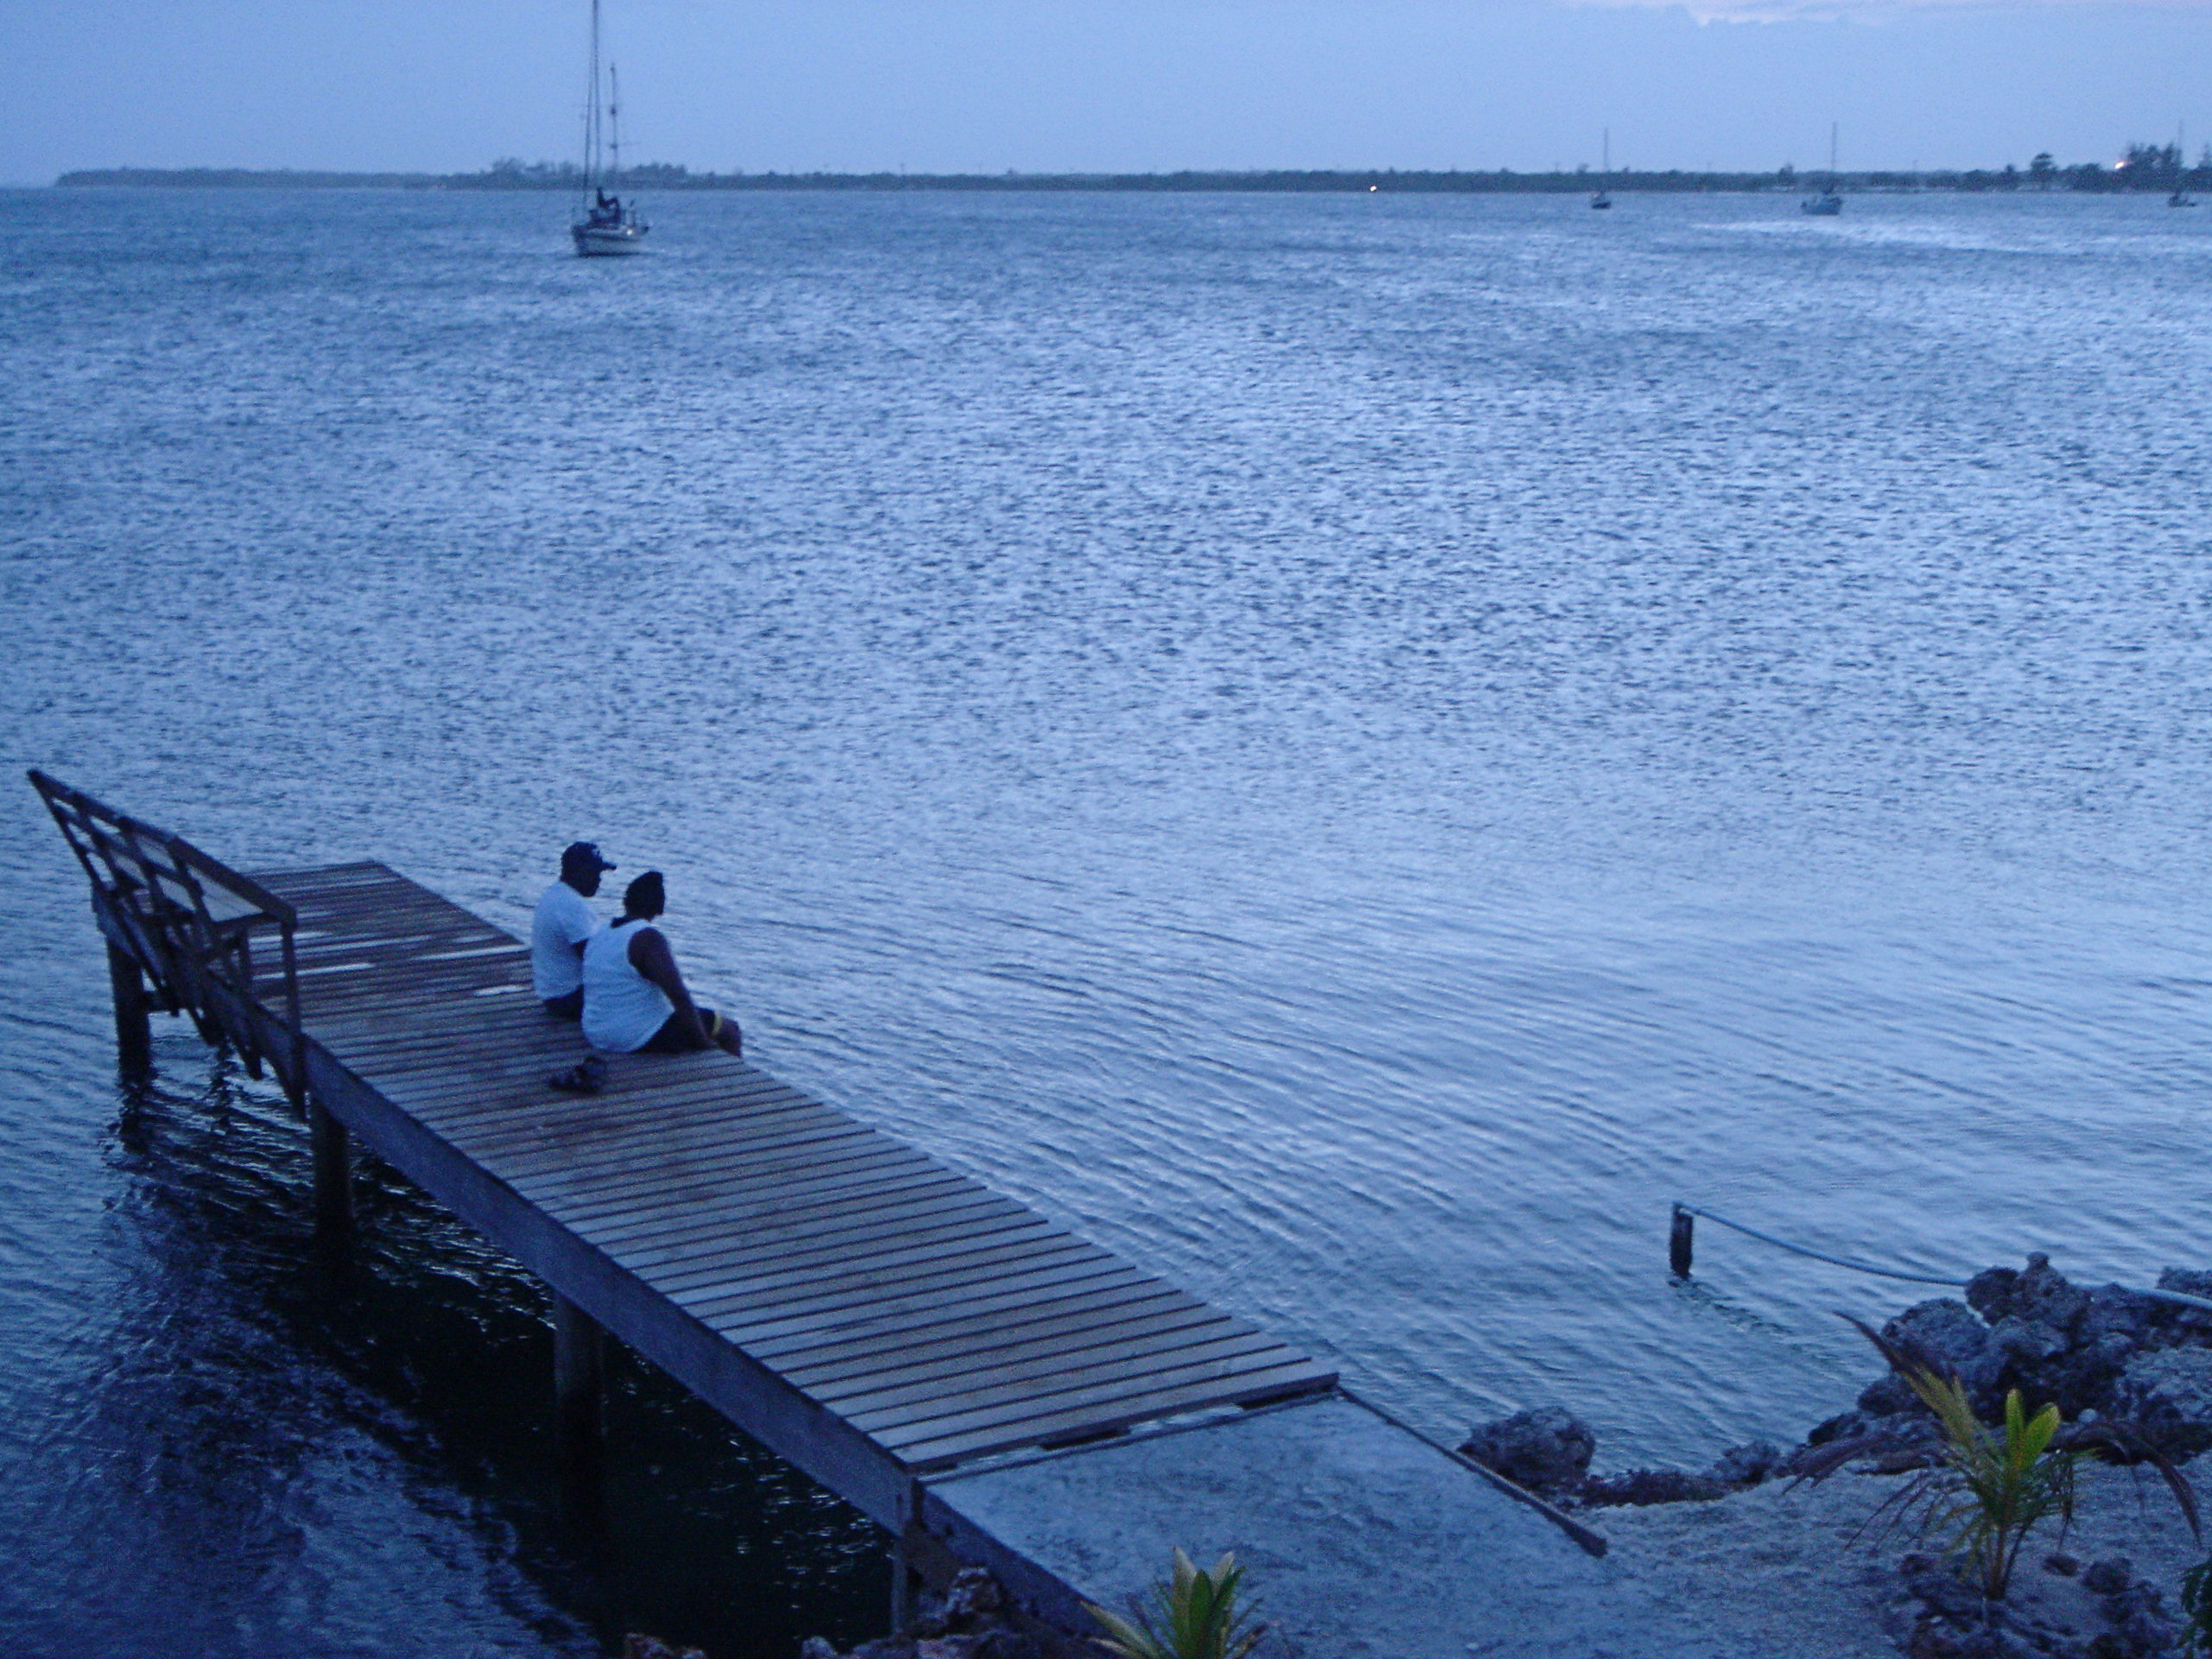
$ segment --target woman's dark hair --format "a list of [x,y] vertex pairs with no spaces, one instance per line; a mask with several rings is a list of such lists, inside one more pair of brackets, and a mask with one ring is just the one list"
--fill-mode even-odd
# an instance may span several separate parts
[[629,883],[624,891],[624,906],[626,914],[646,918],[656,916],[664,911],[666,902],[665,887],[662,874],[656,871],[647,871]]

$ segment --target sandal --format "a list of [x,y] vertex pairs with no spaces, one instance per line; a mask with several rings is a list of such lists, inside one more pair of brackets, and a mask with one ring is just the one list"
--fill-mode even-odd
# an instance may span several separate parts
[[593,1054],[569,1070],[555,1073],[547,1079],[548,1086],[560,1092],[576,1094],[596,1094],[604,1088],[607,1073],[605,1063],[600,1057]]

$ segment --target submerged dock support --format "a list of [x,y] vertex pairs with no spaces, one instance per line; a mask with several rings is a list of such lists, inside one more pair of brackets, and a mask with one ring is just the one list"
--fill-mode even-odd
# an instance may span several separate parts
[[150,1065],[150,997],[136,959],[111,941],[107,946],[119,1061],[126,1070],[141,1070]]
[[1675,1277],[1686,1279],[1691,1276],[1694,1251],[1695,1215],[1678,1201],[1673,1206],[1669,1248],[1670,1270]]
[[911,1630],[916,1619],[916,1574],[907,1539],[903,1533],[895,1536],[891,1552],[890,1634],[894,1637],[904,1636]]
[[573,1496],[596,1495],[604,1459],[605,1339],[602,1327],[582,1309],[556,1291],[552,1295],[555,1337],[554,1377],[557,1434],[563,1479]]
[[344,1244],[352,1235],[353,1206],[351,1162],[347,1131],[320,1101],[310,1095],[305,1102],[313,1152],[315,1228],[319,1242],[333,1246]]

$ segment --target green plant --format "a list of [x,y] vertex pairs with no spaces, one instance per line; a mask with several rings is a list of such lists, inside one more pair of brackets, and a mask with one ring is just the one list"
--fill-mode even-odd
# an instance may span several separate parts
[[2183,1634],[2183,1651],[2192,1656],[2212,1655],[2212,1560],[2186,1572],[2182,1580],[2180,1600],[2188,1624]]
[[1930,1483],[1932,1504],[1926,1524],[1938,1530],[1949,1529],[1966,1555],[1981,1593],[1993,1601],[2005,1597],[2019,1551],[2031,1530],[2054,1513],[2060,1517],[2062,1537],[2073,1518],[2076,1470],[2083,1453],[2051,1449],[2062,1415],[2054,1403],[2029,1417],[2017,1388],[2007,1392],[2001,1432],[1993,1433],[1976,1420],[1966,1390],[1957,1379],[1915,1370],[1905,1378],[1935,1414],[1944,1432],[1949,1480]]
[[[1900,1518],[1916,1514],[1922,1536],[1949,1533],[1951,1548],[1964,1553],[1974,1586],[1987,1600],[2003,1599],[2021,1548],[2031,1529],[2055,1514],[2060,1518],[2061,1538],[2072,1520],[2077,1470],[2092,1454],[2151,1461],[2157,1466],[2192,1529],[2201,1537],[2195,1496],[2170,1460],[2130,1425],[2118,1422],[2064,1425],[2055,1403],[2029,1415],[2017,1388],[2006,1395],[2003,1423],[1994,1431],[1977,1420],[1968,1389],[1955,1373],[1906,1344],[1896,1343],[1856,1319],[1851,1320],[1936,1417],[1943,1435],[1942,1461],[1884,1501],[1875,1513],[1893,1508]],[[1830,1443],[1803,1467],[1803,1478],[1818,1479],[1873,1448],[1869,1441]]]
[[1244,1570],[1230,1554],[1225,1554],[1210,1572],[1199,1569],[1179,1546],[1174,1552],[1171,1578],[1156,1583],[1151,1590],[1156,1609],[1149,1612],[1137,1597],[1131,1597],[1131,1618],[1125,1618],[1093,1604],[1085,1604],[1087,1612],[1108,1632],[1106,1637],[1093,1639],[1097,1646],[1121,1659],[1243,1659],[1258,1645],[1265,1627],[1251,1624],[1251,1613],[1235,1606]]

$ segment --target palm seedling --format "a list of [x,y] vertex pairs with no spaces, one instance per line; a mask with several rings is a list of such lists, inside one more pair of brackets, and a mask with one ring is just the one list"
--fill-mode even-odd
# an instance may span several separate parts
[[1266,1627],[1252,1624],[1251,1613],[1235,1605],[1244,1569],[1226,1553],[1210,1571],[1199,1570],[1180,1546],[1174,1552],[1171,1576],[1152,1586],[1153,1608],[1149,1611],[1133,1596],[1127,1618],[1087,1602],[1086,1609],[1108,1634],[1093,1641],[1097,1646],[1120,1659],[1244,1659],[1258,1644]]
[[2212,1560],[2186,1572],[2182,1581],[2180,1599],[2187,1625],[2183,1634],[2183,1650],[2191,1656],[2212,1655]]
[[[1935,1417],[1943,1434],[1941,1461],[1885,1500],[1875,1514],[1889,1510],[1899,1519],[1916,1518],[1922,1536],[1948,1535],[1950,1548],[1963,1554],[1976,1588],[1989,1601],[2004,1598],[2021,1549],[2032,1529],[2056,1514],[2063,1533],[2073,1518],[2077,1471],[2096,1453],[2154,1463],[2193,1530],[2202,1537],[2194,1494],[2170,1460],[2131,1425],[2115,1422],[2064,1424],[2055,1403],[2030,1415],[2017,1389],[2007,1392],[2002,1427],[1993,1429],[1977,1420],[1967,1387],[1949,1367],[1852,1319]],[[1818,1480],[1873,1448],[1867,1440],[1830,1442],[1803,1466],[1802,1478]]]

